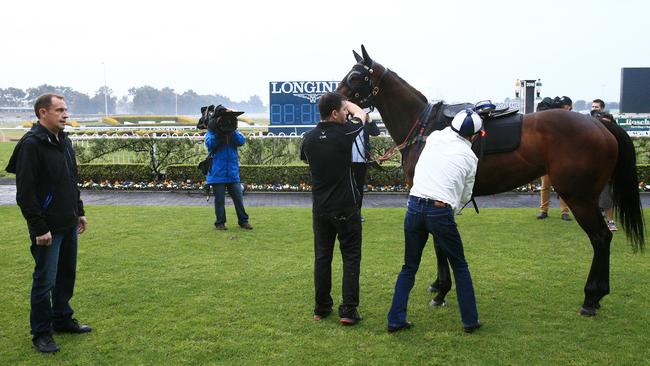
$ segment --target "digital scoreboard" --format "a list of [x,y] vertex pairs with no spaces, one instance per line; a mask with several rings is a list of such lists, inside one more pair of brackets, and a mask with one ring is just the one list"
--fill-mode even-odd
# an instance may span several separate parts
[[[275,127],[268,130],[275,134],[282,132],[287,133],[295,132],[302,133],[310,128],[292,127],[300,125],[316,125],[321,119],[318,107],[318,100],[320,96],[327,92],[335,91],[339,83],[338,81],[271,81],[269,85],[270,125]],[[276,128],[285,126],[287,128]]]

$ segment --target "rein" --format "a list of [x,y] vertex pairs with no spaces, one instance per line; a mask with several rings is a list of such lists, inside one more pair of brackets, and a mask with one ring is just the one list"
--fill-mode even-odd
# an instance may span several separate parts
[[[428,103],[427,106],[418,118],[413,124],[403,142],[398,145],[394,145],[390,148],[381,156],[372,158],[372,161],[382,162],[391,158],[400,151],[417,142],[418,144],[424,141],[424,133],[433,108],[433,103]],[[417,136],[412,135],[418,126],[422,126],[421,127]]]
[[[344,78],[342,82],[353,94],[353,101],[363,108],[370,108],[371,111],[374,110],[373,100],[381,91],[380,87],[387,74],[389,73],[389,69],[385,68],[376,84],[373,80],[374,66],[374,60],[369,67],[361,62],[357,63],[349,73]],[[371,156],[370,162],[382,162],[391,158],[402,150],[417,142],[419,144],[425,140],[424,133],[427,127],[429,118],[433,109],[433,104],[428,103],[426,107],[415,122],[411,127],[406,137],[402,143],[394,145],[390,148],[381,156],[377,157],[370,152]],[[360,76],[367,85],[363,85],[359,87],[353,87],[351,81],[352,77],[357,75]],[[414,137],[414,133],[419,125],[420,127],[418,135]],[[362,93],[366,95],[361,97]]]

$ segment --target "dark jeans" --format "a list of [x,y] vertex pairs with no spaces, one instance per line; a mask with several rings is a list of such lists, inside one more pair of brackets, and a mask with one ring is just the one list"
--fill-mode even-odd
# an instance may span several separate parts
[[315,298],[315,313],[331,310],[333,303],[331,295],[331,265],[336,236],[338,237],[343,264],[342,291],[343,301],[339,308],[339,313],[341,317],[352,315],[359,303],[359,281],[362,235],[360,215],[356,207],[345,213],[338,215],[323,215],[313,214],[314,248],[315,257],[314,268]]
[[74,311],[68,303],[73,295],[76,274],[77,252],[77,228],[73,227],[64,231],[52,234],[52,246],[37,246],[35,237],[31,237],[31,252],[35,262],[31,295],[31,301],[30,320],[31,332],[35,338],[45,334],[52,334],[52,324],[63,324],[71,319]]
[[220,183],[216,184],[210,184],[215,198],[214,202],[216,219],[216,224],[226,224],[225,199],[226,188],[232,199],[238,219],[238,224],[241,225],[248,223],[249,217],[245,211],[243,203],[243,191],[240,183]]
[[452,268],[456,284],[456,291],[461,318],[464,328],[476,325],[479,321],[471,276],[464,255],[463,245],[455,222],[453,210],[448,207],[437,208],[431,201],[409,195],[408,206],[404,224],[405,244],[404,264],[397,280],[392,305],[387,317],[389,326],[397,326],[406,323],[407,307],[409,294],[414,284],[415,278],[421,259],[423,249],[428,239],[429,233],[433,235],[434,241],[445,253]]
[[367,163],[359,163],[353,162],[351,165],[352,174],[355,181],[356,186],[360,194],[360,198],[358,206],[361,210],[362,204],[365,184],[366,180],[367,168]]

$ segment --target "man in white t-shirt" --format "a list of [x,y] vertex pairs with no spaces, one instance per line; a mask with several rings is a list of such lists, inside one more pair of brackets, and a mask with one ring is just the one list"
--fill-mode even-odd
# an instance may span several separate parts
[[482,130],[482,121],[476,112],[469,109],[456,114],[450,126],[440,131],[435,131],[430,135],[415,167],[413,186],[410,191],[407,211],[404,224],[405,246],[404,264],[398,276],[391,308],[387,316],[389,333],[410,328],[413,324],[406,319],[408,298],[421,260],[422,252],[430,234],[432,234],[436,245],[444,252],[452,268],[456,284],[456,290],[463,328],[465,332],[471,333],[481,326],[478,315],[471,276],[464,254],[462,242],[453,216],[471,199],[478,159],[471,149],[472,142]]

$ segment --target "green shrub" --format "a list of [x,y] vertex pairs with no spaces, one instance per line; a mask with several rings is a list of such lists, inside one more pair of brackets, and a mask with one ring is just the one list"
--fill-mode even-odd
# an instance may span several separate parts
[[642,164],[644,165],[637,165],[637,171],[639,183],[644,183],[644,185],[649,184],[650,184],[650,165],[646,164]]
[[[308,165],[304,164],[294,164],[292,165],[270,165],[266,166],[254,165],[240,165],[240,176],[243,182],[248,184],[267,185],[279,185],[302,186],[311,184],[311,178]],[[156,179],[156,175],[151,172],[150,167],[146,164],[78,164],[80,182],[86,182],[91,180],[95,182],[108,181],[113,182],[117,181],[148,182]],[[383,191],[384,189],[378,187],[398,187],[404,184],[403,172],[400,165],[386,164],[380,169],[368,168],[367,183],[371,190]],[[195,164],[177,164],[167,166],[165,177],[170,180],[177,182],[183,182],[189,180],[193,182],[200,182],[206,180]],[[650,165],[638,165],[637,170],[640,184],[650,184]],[[531,184],[521,187],[515,191],[529,191],[539,184],[539,180],[534,180]]]
[[[294,165],[271,165],[267,166],[253,165],[240,165],[240,177],[243,182],[258,184],[287,184],[292,185],[311,184],[311,177],[308,165],[304,164]],[[403,176],[401,167],[396,165],[383,166],[383,170],[373,169],[369,169],[367,179],[368,184],[374,186],[403,185]],[[183,181],[189,179],[193,181],[198,181],[206,179],[198,169],[196,165],[171,165],[167,167],[166,178],[175,181]]]
[[[308,166],[304,164],[302,165],[276,165],[270,166],[250,165],[240,165],[240,176],[241,180],[247,183],[264,184],[287,184],[298,185],[302,183],[310,184],[311,180]],[[198,169],[196,165],[171,165],[167,167],[165,178],[176,181],[183,181],[189,179],[193,181],[205,180],[205,178]]]
[[154,176],[151,172],[150,167],[146,164],[78,164],[78,174],[80,182],[91,181],[98,182],[106,180],[111,181],[144,181],[146,182],[154,179]]

